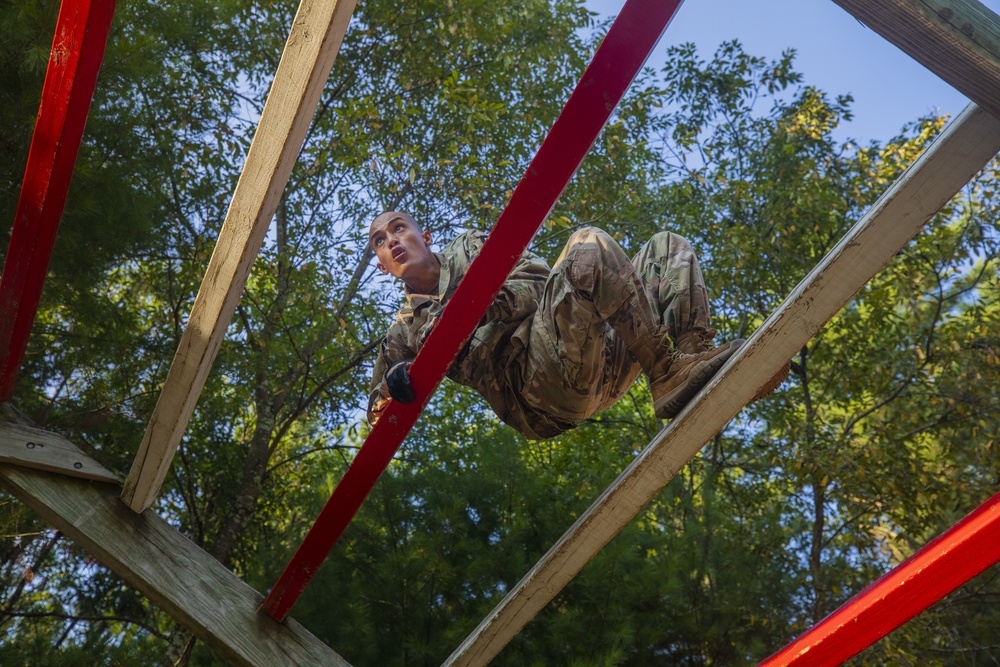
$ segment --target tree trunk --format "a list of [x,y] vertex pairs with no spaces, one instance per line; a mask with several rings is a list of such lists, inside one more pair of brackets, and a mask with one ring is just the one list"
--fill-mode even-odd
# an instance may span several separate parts
[[805,441],[803,451],[804,465],[811,470],[806,474],[811,476],[811,484],[813,492],[813,510],[810,548],[808,562],[810,574],[812,579],[813,601],[812,617],[814,622],[819,620],[825,616],[825,597],[823,584],[822,559],[823,540],[825,525],[825,512],[826,488],[823,482],[824,475],[818,468],[813,457],[816,446],[816,414],[811,395],[808,368],[809,347],[805,346],[800,353],[800,368],[805,414]]

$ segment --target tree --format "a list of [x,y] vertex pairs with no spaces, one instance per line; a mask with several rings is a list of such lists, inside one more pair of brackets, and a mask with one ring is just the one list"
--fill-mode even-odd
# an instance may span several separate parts
[[[794,360],[793,378],[781,392],[743,412],[502,653],[497,664],[752,665],[993,492],[998,476],[996,441],[997,172],[984,173]],[[367,433],[361,412],[373,350],[399,300],[395,287],[375,276],[364,232],[371,217],[383,209],[407,209],[442,241],[466,227],[489,228],[591,52],[589,17],[577,1],[360,3],[300,157],[156,510],[261,591],[271,585]],[[291,1],[166,3],[120,3],[67,217],[15,403],[40,425],[66,434],[119,474],[126,474],[198,287],[295,8]],[[804,85],[790,53],[770,63],[726,43],[706,62],[689,46],[672,51],[666,71],[642,74],[534,243],[551,260],[573,227],[599,223],[634,251],[655,231],[668,226],[694,241],[704,262],[722,339],[750,333],[941,128],[941,119],[921,119],[887,142],[862,147],[834,142],[830,132],[850,117],[850,102]],[[354,664],[439,664],[659,429],[641,381],[617,406],[555,440],[529,444],[500,424],[476,396],[447,382],[293,613]],[[6,497],[0,509],[4,531],[0,607],[3,664],[94,662],[219,664],[219,660],[166,617]],[[989,645],[996,585],[988,574],[857,659],[858,664],[969,664],[997,654]],[[0,13],[14,38],[1,47],[4,148],[26,147],[42,72],[31,65],[49,47],[43,6],[20,0]],[[0,172],[0,212],[13,209],[15,172]]]
[[[787,530],[786,544],[798,553],[799,564],[778,557],[777,568],[801,583],[787,610],[794,635],[990,496],[989,486],[970,489],[971,479],[996,479],[995,401],[988,390],[996,367],[988,324],[996,308],[997,231],[993,192],[996,172],[993,164],[935,218],[925,231],[793,360],[793,378],[785,390],[751,408],[723,434],[720,450],[733,485],[770,487],[768,503],[787,504],[777,522]],[[727,337],[751,332],[943,126],[945,119],[922,119],[883,145],[835,144],[830,131],[849,116],[849,97],[832,100],[811,87],[788,88],[802,79],[791,70],[791,53],[771,64],[747,55],[735,43],[722,45],[710,62],[700,61],[691,46],[673,50],[666,73],[668,111],[662,133],[665,160],[675,175],[664,191],[679,228],[696,241],[709,266],[710,292],[720,295],[721,330]],[[934,639],[912,624],[865,655],[886,652],[892,662],[919,657],[951,665],[996,649],[975,643],[977,621],[965,616],[945,635],[970,637],[970,646],[948,658],[933,652]],[[973,608],[993,593],[987,579],[956,594]],[[794,89],[791,99],[775,94]]]
[[[533,147],[523,138],[537,136],[555,114],[558,97],[539,95],[568,89],[580,62],[578,29],[590,19],[576,2],[485,3],[460,9],[443,2],[402,7],[389,3],[365,3],[358,11],[274,226],[182,447],[157,509],[238,573],[247,569],[264,534],[288,515],[283,498],[295,491],[303,462],[320,451],[340,449],[342,425],[355,418],[365,382],[363,367],[381,332],[385,291],[371,285],[370,253],[359,221],[404,202],[436,232],[454,228],[461,214],[480,226],[502,200]],[[135,148],[137,159],[113,152],[108,159],[127,180],[133,200],[149,204],[124,213],[155,233],[122,262],[96,266],[90,281],[78,280],[71,287],[85,299],[78,310],[66,308],[66,296],[48,290],[16,401],[41,425],[65,432],[124,475],[180,333],[250,138],[251,118],[258,114],[294,7],[293,3],[189,3],[179,6],[135,2],[119,13],[91,124],[116,123],[117,141]],[[174,658],[188,652],[189,640],[183,631],[170,639]],[[505,130],[483,134],[484,122]]]

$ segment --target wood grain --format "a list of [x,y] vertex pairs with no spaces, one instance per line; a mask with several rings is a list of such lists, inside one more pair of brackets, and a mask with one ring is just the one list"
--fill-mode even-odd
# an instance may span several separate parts
[[355,6],[355,0],[301,0],[259,124],[208,267],[159,398],[125,485],[123,500],[138,513],[151,506],[171,464],[228,327],[250,271],[298,155]]
[[1000,120],[970,104],[812,271],[695,399],[666,427],[521,580],[446,661],[446,665],[486,665],[689,461],[729,422],[767,380],[806,343],[893,257],[951,197],[955,195],[1000,149]]
[[[833,0],[842,8],[969,98],[974,103],[1000,118],[1000,17],[976,0]],[[871,66],[876,72],[880,65],[874,61]]]
[[68,440],[61,435],[31,427],[0,422],[0,462],[9,463],[31,468],[48,471],[79,478],[118,484],[120,480],[113,474],[96,461],[87,456]]
[[281,624],[255,611],[264,597],[150,510],[136,515],[120,500],[118,485],[103,484],[13,465],[0,464],[0,485],[178,621],[232,665],[260,667],[324,665],[350,667],[345,660],[290,618]]

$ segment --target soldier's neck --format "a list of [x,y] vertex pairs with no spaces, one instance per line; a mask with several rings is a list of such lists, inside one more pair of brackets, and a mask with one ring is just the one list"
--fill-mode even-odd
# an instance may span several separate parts
[[435,256],[431,254],[431,261],[414,276],[408,276],[405,283],[410,292],[420,294],[436,294],[438,290],[441,272],[440,264]]

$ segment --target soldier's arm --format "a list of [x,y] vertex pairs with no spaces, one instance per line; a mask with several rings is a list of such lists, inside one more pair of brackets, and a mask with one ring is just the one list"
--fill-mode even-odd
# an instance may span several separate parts
[[392,325],[380,344],[370,384],[367,412],[367,417],[370,424],[375,425],[391,398],[387,385],[386,374],[397,362],[413,358],[416,354],[406,346],[406,332],[398,322]]
[[[537,309],[537,305],[545,280],[552,271],[544,259],[529,251],[525,251],[521,256],[488,309],[482,320],[482,324],[498,320],[513,321],[520,321],[531,315]],[[478,256],[487,237],[485,233],[476,231],[465,235],[462,249],[465,255],[471,259]]]
[[498,293],[488,311],[484,321],[503,320],[515,322],[527,318],[536,310],[546,279],[551,271],[545,260],[529,251],[525,251]]

